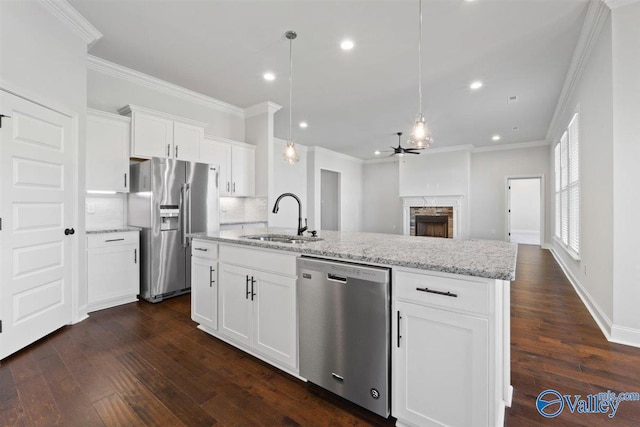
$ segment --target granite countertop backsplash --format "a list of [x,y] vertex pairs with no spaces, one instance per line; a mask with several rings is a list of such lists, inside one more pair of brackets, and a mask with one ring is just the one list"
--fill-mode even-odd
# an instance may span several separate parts
[[393,266],[398,266],[502,280],[513,280],[515,276],[517,245],[501,241],[483,240],[459,240],[386,234],[353,232],[319,231],[318,235],[322,240],[291,244],[247,239],[245,236],[269,233],[294,235],[296,230],[277,228],[257,229],[231,230],[190,234],[194,238],[288,251],[303,254],[328,257],[366,263],[372,263]]

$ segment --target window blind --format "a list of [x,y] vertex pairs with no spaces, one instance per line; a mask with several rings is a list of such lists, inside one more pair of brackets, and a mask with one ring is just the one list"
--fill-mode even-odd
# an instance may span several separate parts
[[580,138],[579,125],[579,116],[577,112],[572,118],[567,129],[554,149],[555,193],[555,234],[565,247],[576,255],[580,254],[580,187],[579,142]]

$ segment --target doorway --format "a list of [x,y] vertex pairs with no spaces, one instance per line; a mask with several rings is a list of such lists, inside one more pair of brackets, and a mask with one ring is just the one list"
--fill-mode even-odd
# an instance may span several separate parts
[[541,210],[542,177],[533,177],[531,178],[509,178],[507,183],[508,205],[508,217],[507,221],[508,229],[508,237],[510,242],[522,244],[537,245],[541,244],[541,228],[542,220]]
[[327,170],[321,170],[321,229],[326,230],[339,231],[340,229],[340,173]]

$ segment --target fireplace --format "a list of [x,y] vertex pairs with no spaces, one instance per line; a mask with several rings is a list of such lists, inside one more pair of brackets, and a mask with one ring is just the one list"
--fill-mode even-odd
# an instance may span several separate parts
[[461,209],[463,205],[464,196],[421,196],[416,197],[402,197],[403,201],[404,223],[404,235],[437,237],[453,239],[458,239],[465,235],[463,228],[464,221],[461,218]]
[[415,222],[415,236],[435,237],[448,238],[448,232],[449,228],[448,225],[449,219],[447,215],[416,215]]

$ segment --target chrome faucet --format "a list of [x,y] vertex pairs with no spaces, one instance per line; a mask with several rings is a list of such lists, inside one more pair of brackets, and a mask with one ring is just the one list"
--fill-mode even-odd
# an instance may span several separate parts
[[302,208],[300,199],[296,195],[292,193],[283,193],[277,198],[272,211],[275,215],[279,209],[279,204],[282,198],[289,196],[294,198],[298,204],[298,222],[297,235],[302,237],[303,232],[307,230],[307,220],[305,217],[305,227],[302,226]]

